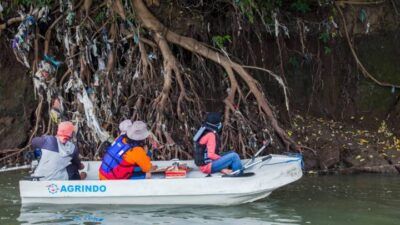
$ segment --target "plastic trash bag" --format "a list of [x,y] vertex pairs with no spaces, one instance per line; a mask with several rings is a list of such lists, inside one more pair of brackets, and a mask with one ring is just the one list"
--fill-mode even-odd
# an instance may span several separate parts
[[93,130],[99,140],[100,139],[102,142],[108,140],[109,136],[108,132],[103,131],[101,127],[100,126],[94,111],[94,107],[92,102],[89,97],[87,91],[83,88],[82,92],[77,95],[79,101],[84,105],[84,109],[86,118],[86,121],[89,127]]
[[2,16],[3,9],[3,7],[0,2],[0,20],[3,20],[3,14]]
[[51,121],[55,124],[59,124],[61,121],[61,117],[60,112],[54,109],[51,109],[50,112],[50,117]]
[[44,54],[44,59],[48,62],[54,67],[57,69],[58,69],[61,64],[61,62],[56,60],[53,56],[45,55]]
[[35,75],[39,78],[41,78],[45,80],[49,78],[51,74],[53,74],[55,72],[55,68],[52,65],[52,64],[45,60],[43,60],[39,63],[38,68],[38,70]]
[[12,47],[16,57],[19,62],[23,63],[26,67],[30,68],[30,66],[28,60],[28,55],[31,48],[31,43],[34,37],[34,33],[33,30],[35,23],[36,25],[36,20],[33,16],[29,15],[21,23],[18,28],[18,32],[17,33],[14,37],[12,43]]

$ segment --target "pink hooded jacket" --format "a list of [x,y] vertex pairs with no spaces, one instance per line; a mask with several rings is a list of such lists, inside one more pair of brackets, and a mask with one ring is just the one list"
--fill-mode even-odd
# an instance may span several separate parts
[[[199,143],[206,146],[208,157],[210,159],[213,161],[217,160],[222,157],[221,156],[215,153],[216,147],[217,145],[216,140],[216,136],[213,132],[209,132],[200,139]],[[204,173],[209,174],[211,173],[211,170],[212,162],[209,163],[203,166],[200,166],[200,170]]]

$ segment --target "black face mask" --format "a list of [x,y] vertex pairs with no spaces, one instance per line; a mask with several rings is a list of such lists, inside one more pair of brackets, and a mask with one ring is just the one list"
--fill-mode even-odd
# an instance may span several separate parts
[[205,124],[209,127],[216,131],[216,132],[221,133],[222,131],[223,126],[221,122],[220,122],[217,124],[213,124],[206,122]]

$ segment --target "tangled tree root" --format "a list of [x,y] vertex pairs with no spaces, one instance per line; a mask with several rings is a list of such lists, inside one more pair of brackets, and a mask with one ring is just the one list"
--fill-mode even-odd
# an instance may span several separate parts
[[[69,0],[59,6],[63,10],[51,12],[55,18],[47,29],[43,41],[37,31],[35,37],[35,55],[32,72],[35,83],[35,90],[40,100],[37,108],[35,124],[30,140],[35,135],[51,131],[50,127],[55,125],[44,109],[53,109],[51,102],[55,98],[62,102],[62,107],[57,109],[60,113],[60,120],[72,120],[78,128],[76,136],[80,146],[82,155],[90,159],[98,155],[98,146],[115,135],[119,121],[125,118],[147,121],[157,140],[164,145],[159,158],[166,159],[175,157],[184,158],[191,158],[191,138],[207,110],[201,95],[223,84],[227,94],[223,101],[224,105],[224,143],[235,149],[244,156],[248,155],[250,150],[254,150],[258,140],[265,138],[262,133],[272,129],[286,150],[301,150],[299,146],[289,137],[279,124],[258,81],[247,71],[245,66],[232,60],[223,54],[192,38],[180,35],[163,25],[148,9],[142,0],[122,1],[104,1],[95,8],[92,1],[80,1],[73,6],[73,1]],[[226,84],[221,75],[212,76],[207,71],[195,74],[180,62],[171,48],[171,44],[187,50],[191,53],[209,60],[222,67],[227,75]],[[47,55],[57,55],[57,60],[63,60],[63,65],[54,72],[46,71],[40,54]],[[97,11],[106,11],[109,19],[94,23],[93,13]],[[19,17],[7,24],[24,20]],[[201,58],[197,58],[199,64],[205,64]],[[281,79],[281,84],[284,88],[286,98],[286,87]],[[43,77],[43,71],[51,74]]]

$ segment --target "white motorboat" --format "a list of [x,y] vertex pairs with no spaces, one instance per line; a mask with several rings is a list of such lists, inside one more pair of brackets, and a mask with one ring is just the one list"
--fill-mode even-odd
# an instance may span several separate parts
[[[251,202],[268,196],[272,191],[302,178],[302,157],[281,155],[269,155],[273,157],[255,157],[253,161],[243,160],[249,166],[245,171],[249,176],[225,176],[219,173],[208,176],[197,169],[193,161],[180,161],[192,169],[185,178],[165,179],[164,173],[154,174],[152,179],[132,180],[116,180],[102,181],[98,179],[98,168],[102,162],[96,161],[83,162],[88,176],[85,180],[73,181],[44,181],[20,180],[20,193],[22,204],[117,204],[150,205],[231,205]],[[159,168],[170,166],[173,161],[153,161]]]

